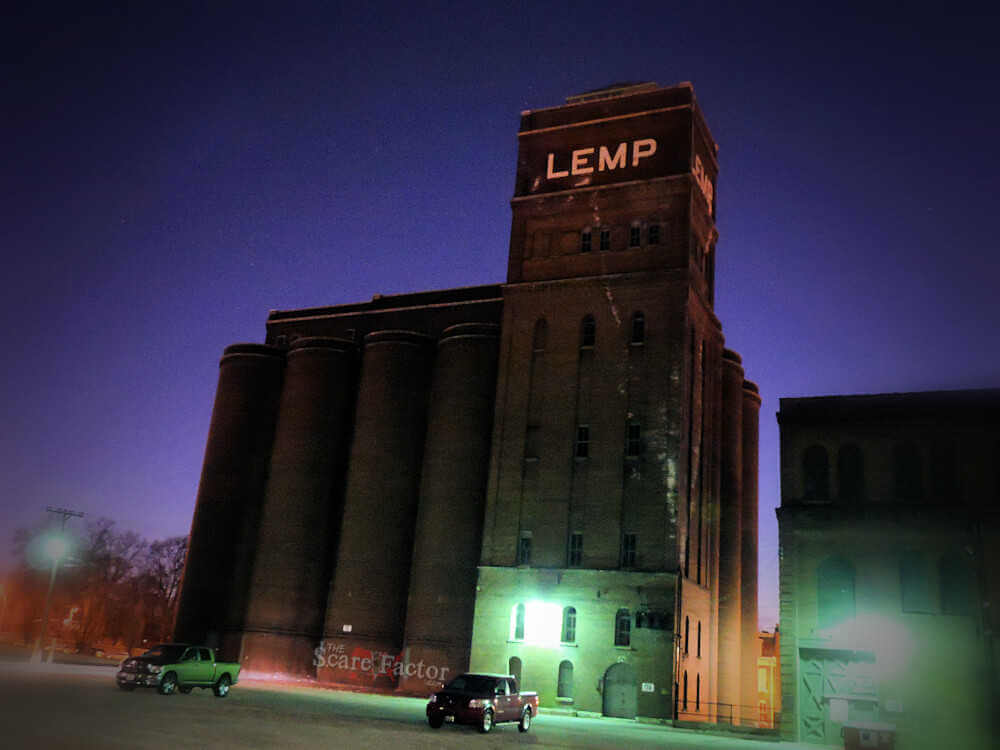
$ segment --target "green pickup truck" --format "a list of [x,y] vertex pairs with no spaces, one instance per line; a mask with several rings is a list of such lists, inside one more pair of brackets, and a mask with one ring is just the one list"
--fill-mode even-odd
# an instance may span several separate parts
[[217,661],[214,649],[184,644],[161,644],[154,647],[140,656],[127,658],[121,664],[116,677],[117,684],[122,690],[130,691],[138,687],[156,687],[161,694],[170,695],[177,691],[187,694],[194,688],[212,688],[216,697],[226,697],[231,686],[237,683],[241,666],[236,663]]

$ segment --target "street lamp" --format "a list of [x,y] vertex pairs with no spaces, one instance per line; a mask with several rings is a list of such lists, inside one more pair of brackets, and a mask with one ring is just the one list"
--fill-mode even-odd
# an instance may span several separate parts
[[[51,603],[51,599],[59,563],[69,553],[69,542],[63,534],[58,532],[52,532],[44,539],[41,545],[41,551],[46,558],[51,560],[52,566],[42,621],[41,631],[31,658],[31,663],[41,663],[41,652],[44,647]],[[50,646],[48,660],[51,664],[53,657],[53,644]]]

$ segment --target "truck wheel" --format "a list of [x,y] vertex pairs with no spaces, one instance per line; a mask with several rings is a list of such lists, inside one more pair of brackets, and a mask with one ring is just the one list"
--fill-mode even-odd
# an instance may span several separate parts
[[443,715],[437,715],[435,716],[428,716],[428,722],[431,728],[438,729],[443,725]]
[[161,695],[169,695],[173,694],[178,686],[176,673],[172,672],[168,672],[161,680],[158,690]]
[[181,686],[178,688],[181,694],[189,694],[193,691],[193,687],[189,686]]
[[489,708],[484,710],[479,728],[480,733],[486,733],[490,732],[494,724],[494,717],[493,710]]
[[529,731],[531,723],[532,712],[530,708],[526,708],[522,714],[518,727],[519,731],[523,733]]
[[231,685],[231,681],[228,675],[222,675],[216,683],[213,688],[214,695],[219,698],[223,698],[227,696]]

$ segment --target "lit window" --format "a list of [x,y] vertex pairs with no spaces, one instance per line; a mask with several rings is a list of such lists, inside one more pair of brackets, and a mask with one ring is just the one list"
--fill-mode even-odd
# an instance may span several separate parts
[[576,441],[574,454],[576,458],[587,458],[589,455],[589,426],[585,425],[580,425],[577,429]]
[[652,224],[648,226],[647,237],[647,241],[649,245],[656,245],[660,243],[660,224]]
[[622,545],[621,560],[622,567],[629,568],[634,567],[636,563],[636,533],[627,533],[623,535]]
[[573,699],[573,666],[570,661],[565,660],[560,663],[558,672],[557,697],[568,699]]
[[642,312],[633,313],[630,342],[632,344],[643,344],[645,337],[645,320]]
[[525,604],[519,603],[513,608],[511,616],[510,640],[523,640],[525,629]]
[[561,641],[565,643],[575,643],[576,635],[576,620],[577,614],[574,607],[566,607],[563,611],[563,616]]
[[606,228],[602,228],[600,231],[600,251],[609,251],[611,248],[611,236],[610,229]]
[[569,567],[579,567],[582,563],[582,533],[572,533],[569,542],[569,546],[568,563]]
[[629,247],[639,247],[641,239],[641,227],[637,225],[633,225],[630,227],[629,238]]
[[631,615],[627,609],[621,609],[616,613],[615,624],[615,633],[614,646],[626,647],[630,646]]
[[632,423],[627,425],[627,434],[626,457],[638,457],[641,453],[641,426],[637,423]]
[[592,234],[590,228],[581,231],[580,242],[580,253],[589,253],[592,249]]
[[531,561],[532,543],[531,531],[523,531],[518,542],[517,564],[522,565],[530,565]]
[[581,327],[581,335],[580,344],[581,348],[592,347],[595,345],[596,335],[596,326],[595,321],[592,315],[588,315],[582,320]]

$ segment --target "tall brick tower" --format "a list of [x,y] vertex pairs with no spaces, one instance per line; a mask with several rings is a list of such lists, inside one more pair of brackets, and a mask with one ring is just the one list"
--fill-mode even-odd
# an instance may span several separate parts
[[717,150],[688,83],[667,88],[640,84],[616,86],[569,98],[564,106],[522,113],[507,283],[505,287],[496,409],[472,652],[472,668],[522,670],[524,682],[565,702],[619,716],[669,716],[676,706],[681,718],[739,717],[743,619],[756,628],[756,600],[747,608],[742,588],[756,588],[756,570],[741,576],[743,553],[756,554],[756,531],[744,533],[742,455],[745,400],[759,404],[735,354],[724,351],[721,327],[713,311]]

